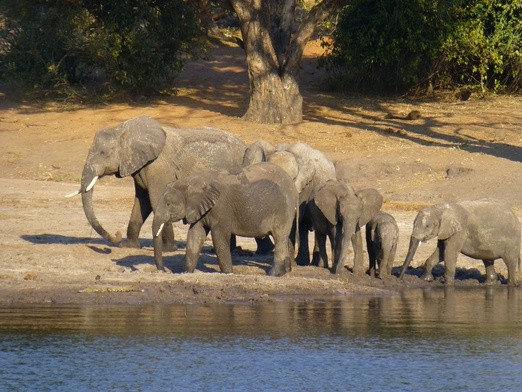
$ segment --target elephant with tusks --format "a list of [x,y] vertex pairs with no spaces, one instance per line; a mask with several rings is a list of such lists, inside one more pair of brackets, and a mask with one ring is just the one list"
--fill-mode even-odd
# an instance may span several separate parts
[[[230,133],[206,127],[191,129],[182,129],[163,126],[151,117],[141,116],[126,121],[112,128],[103,129],[97,132],[88,153],[83,170],[80,189],[68,196],[81,194],[85,214],[92,228],[106,240],[124,247],[140,248],[138,237],[143,223],[155,208],[162,196],[166,185],[170,182],[204,170],[213,169],[229,169],[241,165],[246,146],[242,141]],[[111,234],[99,222],[93,209],[93,190],[96,182],[100,177],[112,175],[120,178],[133,176],[135,191],[135,199],[127,229],[127,239],[122,239],[121,233]],[[167,225],[162,232],[164,248],[170,250],[176,250],[172,225]]]

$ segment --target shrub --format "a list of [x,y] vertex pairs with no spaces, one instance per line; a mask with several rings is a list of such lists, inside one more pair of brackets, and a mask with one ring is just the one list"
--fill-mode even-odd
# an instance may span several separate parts
[[491,90],[496,92],[507,88],[513,91],[521,90],[522,72],[522,9],[519,0],[503,1],[482,0],[468,2],[462,7],[455,9],[457,19],[453,27],[448,33],[442,45],[440,62],[436,70],[441,78],[446,77],[454,83],[475,86],[479,86],[482,91]]
[[67,86],[94,78],[105,79],[111,86],[120,86],[130,91],[158,90],[169,83],[182,66],[184,53],[194,53],[200,46],[198,40],[200,32],[192,3],[181,0],[141,0],[53,1],[5,0],[0,7],[0,13],[4,18],[3,26],[0,25],[0,77],[7,80],[20,79],[37,87],[48,87]]
[[423,0],[358,0],[342,11],[327,52],[321,62],[337,85],[346,90],[368,90],[384,92],[403,92],[416,86],[432,84],[437,87],[454,87],[458,85],[479,86],[482,90],[491,89],[496,91],[508,87],[514,90],[520,89],[522,33],[521,10],[519,0],[494,1],[490,0],[431,1]]

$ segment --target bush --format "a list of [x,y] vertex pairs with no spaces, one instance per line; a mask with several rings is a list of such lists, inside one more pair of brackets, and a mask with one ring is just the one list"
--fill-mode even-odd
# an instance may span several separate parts
[[483,89],[499,90],[508,87],[514,90],[520,89],[522,33],[521,10],[518,0],[495,1],[489,0],[446,1],[408,0],[390,1],[382,0],[359,0],[343,9],[326,54],[320,63],[329,71],[332,80],[343,89],[388,92],[403,92],[417,86],[454,87],[458,85],[479,86]]
[[112,86],[120,86],[135,93],[147,90],[158,90],[169,83],[182,66],[184,53],[194,53],[200,46],[198,40],[200,31],[198,27],[195,11],[188,2],[181,0],[143,0],[53,1],[5,0],[0,7],[0,14],[5,19],[0,28],[0,77],[5,80],[20,79],[36,87],[69,87],[80,82],[96,79],[104,79]]
[[487,90],[497,92],[506,88],[513,91],[521,90],[522,72],[522,10],[519,0],[503,1],[482,0],[467,2],[465,6],[455,9],[457,19],[453,27],[446,37],[442,45],[440,63],[435,69],[441,80],[445,77],[455,84],[461,84],[480,87],[483,92]]

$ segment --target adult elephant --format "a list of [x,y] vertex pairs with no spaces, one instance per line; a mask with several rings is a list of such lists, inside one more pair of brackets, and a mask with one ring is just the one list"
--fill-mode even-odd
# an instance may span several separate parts
[[[167,183],[202,170],[212,169],[226,169],[241,165],[246,147],[242,141],[230,133],[209,128],[183,129],[165,127],[150,117],[142,116],[123,122],[115,127],[98,131],[88,153],[81,179],[81,188],[77,193],[81,193],[85,215],[95,231],[108,241],[124,247],[140,248],[138,236],[144,222],[153,210],[162,196]],[[97,179],[108,175],[114,175],[120,178],[133,176],[135,188],[135,199],[127,230],[127,238],[123,240],[120,231],[113,235],[105,230],[96,217],[93,207],[93,188]],[[162,236],[165,249],[176,249],[172,225],[168,225],[163,231]]]
[[497,278],[494,267],[494,260],[502,258],[508,268],[508,285],[516,285],[517,280],[516,273],[520,266],[521,232],[520,222],[509,206],[502,201],[491,199],[482,199],[469,201],[442,203],[422,209],[417,215],[414,222],[408,253],[400,274],[401,279],[412,260],[420,242],[437,237],[438,241],[436,249],[426,261],[424,267],[424,280],[433,281],[432,269],[438,262],[445,261],[445,284],[453,284],[458,254],[461,253],[472,258],[483,260],[486,271],[486,283],[492,284]]
[[324,153],[303,142],[299,142],[294,144],[282,144],[274,146],[263,140],[258,140],[252,144],[246,149],[243,164],[246,166],[253,163],[265,161],[276,164],[284,169],[294,181],[294,183],[299,193],[300,209],[300,218],[298,226],[299,230],[299,246],[296,261],[299,265],[310,265],[310,254],[308,240],[308,231],[313,227],[308,208],[308,204],[313,198],[314,190],[320,185],[328,181],[336,178],[335,166],[326,156]]
[[185,272],[194,272],[204,240],[210,231],[221,271],[225,273],[232,273],[232,263],[230,249],[230,240],[233,235],[262,238],[271,234],[274,239],[274,263],[268,274],[275,276],[280,276],[291,270],[291,255],[293,255],[293,246],[290,246],[290,235],[295,218],[298,204],[298,194],[292,180],[283,169],[276,165],[265,162],[247,166],[238,173],[210,171],[172,182],[166,188],[164,194],[157,207],[153,222],[154,248],[156,265],[159,270],[164,270],[162,259],[162,245],[157,236],[162,230],[165,223],[183,220],[189,225],[185,261]]

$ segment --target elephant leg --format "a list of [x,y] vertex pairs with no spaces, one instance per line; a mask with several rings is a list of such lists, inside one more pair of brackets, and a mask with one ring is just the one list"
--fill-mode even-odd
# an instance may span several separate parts
[[308,236],[311,225],[309,218],[305,215],[307,211],[307,208],[300,207],[300,218],[298,227],[299,233],[299,244],[298,253],[296,259],[297,264],[303,266],[310,265],[310,254]]
[[352,237],[352,243],[354,250],[354,260],[353,273],[358,275],[362,275],[366,272],[365,270],[363,256],[362,234],[360,229],[361,228],[357,227],[356,231]]
[[138,237],[144,222],[152,211],[152,208],[149,196],[147,191],[135,184],[135,198],[127,230],[127,238],[123,240],[120,244],[121,247],[132,248],[141,248]]
[[218,261],[219,266],[222,273],[230,274],[233,273],[232,261],[230,249],[230,245],[231,233],[226,232],[218,227],[214,227],[216,228],[212,228],[211,233],[213,244],[216,254]]
[[162,232],[163,249],[166,251],[173,252],[177,250],[178,249],[174,239],[174,230],[172,225],[173,224],[169,222],[164,225]]
[[189,228],[187,236],[187,241],[185,259],[185,272],[194,272],[198,261],[203,244],[208,233],[208,230],[200,223],[196,223]]
[[369,270],[370,276],[375,277],[376,263],[376,258],[374,246],[374,242],[372,241],[371,230],[371,226],[367,224],[366,229],[366,242],[369,259]]
[[445,266],[445,272],[444,277],[446,285],[453,285],[455,280],[456,264],[458,256],[461,250],[466,238],[466,234],[462,232],[459,232],[448,239],[443,241],[444,243],[444,250],[443,255]]
[[486,277],[485,284],[490,285],[496,283],[498,279],[494,266],[494,260],[483,260],[484,265],[486,273],[485,275]]
[[[336,243],[337,239],[336,236],[337,228],[334,227],[333,230],[332,230],[327,233],[327,237],[330,243],[330,252],[332,260],[332,269],[335,262],[337,256],[340,255],[340,251],[336,248]],[[321,256],[324,263],[324,268],[329,268],[328,255],[327,256],[326,242],[323,249],[323,255]]]
[[517,252],[512,252],[512,253],[503,257],[503,261],[504,261],[507,267],[508,271],[508,286],[515,286],[518,284],[517,279],[517,268],[519,264],[519,260],[520,256]]
[[443,250],[444,246],[443,241],[438,241],[437,246],[434,252],[427,259],[424,264],[424,273],[422,277],[426,282],[432,282],[434,279],[432,272],[434,266],[440,262],[443,254]]
[[383,244],[381,249],[379,253],[379,257],[377,258],[378,274],[380,279],[385,279],[387,275],[387,265],[389,257],[390,250],[389,247],[385,246],[385,244]]
[[392,274],[392,270],[396,252],[396,244],[393,244],[388,255],[388,258],[386,262],[386,271],[382,270],[389,276],[393,275]]
[[315,231],[315,243],[312,260],[312,265],[318,266],[322,263],[326,269],[328,266],[328,260],[326,252],[326,235],[322,233]]
[[291,271],[291,262],[289,254],[287,235],[275,230],[273,233],[275,246],[274,251],[274,255],[273,264],[268,274],[271,276],[281,276]]

